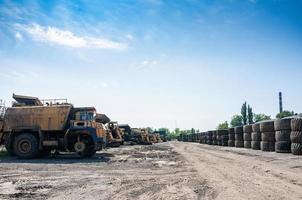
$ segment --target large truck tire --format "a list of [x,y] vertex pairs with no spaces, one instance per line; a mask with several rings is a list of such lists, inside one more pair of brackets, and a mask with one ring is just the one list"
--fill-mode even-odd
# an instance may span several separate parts
[[285,130],[291,130],[291,122],[292,118],[286,118],[282,119],[279,119],[275,120],[274,124],[274,128],[276,131]]
[[291,130],[294,131],[302,131],[302,118],[300,117],[296,117],[298,118],[293,118],[291,121]]
[[244,148],[251,148],[251,141],[244,141]]
[[252,129],[252,125],[247,125],[243,126],[243,132],[245,133],[249,133],[253,132]]
[[274,126],[274,121],[272,120],[266,120],[268,121],[264,121],[260,123],[260,132],[273,132],[275,131]]
[[261,141],[260,146],[261,144],[261,150],[264,151],[275,151],[275,142],[271,142]]
[[261,141],[261,133],[259,132],[252,132],[251,137],[252,141]]
[[261,150],[260,143],[260,141],[251,141],[251,148],[254,150]]
[[290,139],[292,143],[302,143],[302,131],[292,131],[290,135]]
[[286,141],[290,142],[290,138],[291,132],[290,130],[279,130],[281,131],[276,131],[275,134],[275,138],[277,142],[280,141]]
[[275,145],[275,151],[278,153],[291,153],[291,144],[290,142],[282,141],[280,142],[276,142]]
[[243,148],[244,146],[244,141],[235,141],[235,147],[239,148]]
[[5,147],[7,152],[10,156],[15,156],[14,150],[13,147],[13,143],[12,145],[13,141],[12,140],[6,137],[4,144]]
[[244,141],[243,133],[239,133],[241,134],[235,134],[235,141]]
[[302,144],[300,143],[292,143],[291,146],[291,151],[293,155],[302,155]]
[[244,141],[251,141],[252,140],[251,137],[251,133],[244,133],[243,137],[244,139]]
[[17,157],[24,159],[31,159],[37,157],[39,154],[38,140],[33,134],[27,133],[22,133],[15,138],[13,146],[14,152],[15,153]]
[[262,132],[261,135],[262,141],[267,142],[275,142],[275,132]]
[[252,128],[253,132],[260,132],[260,123],[256,123],[252,125]]
[[235,141],[233,140],[228,140],[228,146],[230,147],[234,147],[235,145]]
[[81,158],[86,158],[94,156],[96,153],[96,151],[93,146],[91,147],[89,147],[84,150],[84,152],[82,152],[79,154]]
[[238,126],[234,128],[235,135],[236,134],[243,134],[243,126]]

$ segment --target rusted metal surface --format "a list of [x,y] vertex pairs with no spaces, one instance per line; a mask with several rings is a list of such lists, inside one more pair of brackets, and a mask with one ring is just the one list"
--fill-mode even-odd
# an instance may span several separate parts
[[15,129],[36,128],[42,131],[61,131],[65,128],[70,112],[72,108],[72,105],[54,105],[52,106],[34,106],[16,107],[8,108],[5,115],[5,131],[9,131]]

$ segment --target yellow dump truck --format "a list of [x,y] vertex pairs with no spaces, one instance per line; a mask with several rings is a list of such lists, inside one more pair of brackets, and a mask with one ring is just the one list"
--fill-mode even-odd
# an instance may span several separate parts
[[108,128],[110,131],[111,136],[112,134],[112,141],[108,142],[107,141],[107,146],[110,147],[120,147],[118,146],[123,145],[124,141],[123,136],[123,132],[119,127],[117,122],[114,122],[112,121],[108,123]]
[[96,109],[93,107],[75,107],[71,104],[67,103],[50,102],[44,104],[37,98],[17,95],[13,95],[13,97],[16,101],[12,107],[7,108],[4,117],[4,122],[2,134],[0,139],[5,145],[8,152],[21,158],[29,159],[49,154],[51,150],[55,149],[59,151],[76,152],[82,157],[93,156],[97,150],[101,150],[106,142],[106,129],[103,124],[96,121]]

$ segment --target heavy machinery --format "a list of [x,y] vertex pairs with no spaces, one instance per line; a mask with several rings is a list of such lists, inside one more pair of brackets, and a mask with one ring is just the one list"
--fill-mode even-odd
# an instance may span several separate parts
[[151,143],[158,143],[158,139],[157,135],[153,133],[150,133],[148,134],[149,140]]
[[123,136],[124,142],[125,142],[129,143],[133,145],[138,143],[138,136],[134,134],[134,132],[131,127],[127,124],[118,124],[119,129],[122,130],[123,134]]
[[111,136],[112,134],[112,140],[110,135],[110,139],[111,141],[107,143],[107,146],[110,147],[120,147],[118,146],[123,145],[124,141],[123,136],[123,132],[119,127],[117,122],[114,122],[112,121],[108,123],[108,128],[110,131]]
[[97,122],[96,117],[96,109],[93,107],[75,107],[71,104],[66,102],[59,102],[56,100],[48,100],[45,102],[35,97],[30,97],[17,95],[13,95],[13,97],[16,101],[12,107],[7,108],[4,117],[4,125],[2,133],[0,136],[1,141],[4,143],[7,150],[10,154],[15,155],[21,158],[29,159],[50,154],[50,150],[55,150],[69,152],[76,152],[82,157],[86,157],[93,156],[97,150],[101,150],[104,146],[106,142],[106,129],[102,123]]

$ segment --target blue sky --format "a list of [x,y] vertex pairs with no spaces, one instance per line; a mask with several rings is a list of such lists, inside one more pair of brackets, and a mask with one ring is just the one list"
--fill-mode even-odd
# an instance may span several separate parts
[[95,106],[99,112],[108,114],[111,119],[138,127],[151,126],[156,128],[163,127],[196,128],[201,130],[214,129],[220,121],[230,120],[233,114],[239,113],[241,104],[246,100],[253,108],[255,112],[275,116],[278,111],[278,92],[282,91],[284,95],[284,109],[302,112],[301,96],[302,86],[301,82],[302,68],[302,1],[268,0],[184,0],[180,1],[168,0],[107,1],[103,0],[87,1],[0,1],[0,97],[10,104],[12,93],[37,96],[43,98],[66,98],[77,106]]

